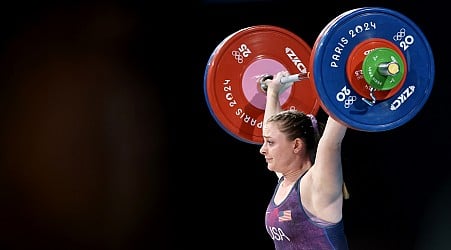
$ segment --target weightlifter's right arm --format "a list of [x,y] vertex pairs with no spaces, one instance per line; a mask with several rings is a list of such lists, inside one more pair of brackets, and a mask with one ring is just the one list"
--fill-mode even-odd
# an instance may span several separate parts
[[266,85],[267,85],[266,96],[265,113],[264,111],[263,129],[264,129],[266,125],[266,121],[273,115],[282,111],[282,108],[280,104],[279,98],[279,94],[282,84],[280,83],[280,79],[284,76],[285,76],[289,75],[287,71],[282,71],[274,75],[273,79],[269,79],[265,81]]

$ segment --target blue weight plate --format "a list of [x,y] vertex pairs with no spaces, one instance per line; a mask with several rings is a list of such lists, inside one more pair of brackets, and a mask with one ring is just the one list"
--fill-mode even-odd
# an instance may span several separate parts
[[[357,130],[374,132],[390,130],[399,127],[413,118],[422,108],[428,99],[434,84],[435,67],[433,54],[430,46],[425,36],[418,26],[403,14],[389,9],[378,7],[363,7],[346,12],[331,21],[321,32],[312,48],[312,54],[310,60],[311,75],[322,107],[328,114],[349,127]],[[384,39],[398,47],[406,59],[406,77],[402,87],[392,97],[377,102],[373,105],[368,105],[349,83],[346,71],[346,64],[351,52],[355,47],[373,38]]]

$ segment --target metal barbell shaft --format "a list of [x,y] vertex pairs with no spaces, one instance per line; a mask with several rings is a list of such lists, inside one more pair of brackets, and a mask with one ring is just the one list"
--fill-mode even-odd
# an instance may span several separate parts
[[[300,81],[304,79],[308,79],[310,76],[310,72],[305,72],[307,73],[302,73],[294,74],[282,77],[281,76],[280,83],[283,85],[280,91],[281,92],[282,92],[292,85],[295,82]],[[265,75],[259,79],[260,86],[262,90],[266,93],[267,88],[267,84],[264,82],[269,79],[273,79],[274,75]]]
[[381,75],[386,76],[392,76],[400,72],[400,67],[398,63],[394,62],[389,62],[387,63],[382,63],[378,65],[378,71]]

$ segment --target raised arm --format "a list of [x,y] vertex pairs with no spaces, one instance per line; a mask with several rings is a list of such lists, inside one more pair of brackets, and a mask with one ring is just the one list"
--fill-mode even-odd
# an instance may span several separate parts
[[[282,71],[273,76],[273,79],[266,80],[265,83],[267,87],[266,90],[266,100],[264,116],[263,127],[262,129],[265,130],[267,120],[273,115],[278,113],[283,110],[282,109],[279,98],[279,93],[282,87],[282,83],[281,85],[280,80],[283,76],[288,76],[288,71]],[[281,173],[275,172],[276,175],[279,179],[282,175]]]
[[280,82],[281,77],[289,75],[287,71],[281,71],[283,72],[279,72],[275,75],[274,75],[272,80],[266,80],[265,82],[267,85],[265,110],[264,114],[263,129],[266,125],[266,122],[270,116],[279,112],[283,110],[280,104],[279,95],[280,90],[282,86]]
[[341,210],[343,199],[343,180],[342,165],[341,150],[342,142],[346,132],[347,127],[329,116],[326,123],[323,133],[318,145],[315,163],[314,164],[310,171],[310,176],[311,180],[310,185],[312,186],[311,193],[312,203],[317,215],[331,221],[335,221],[341,218]]

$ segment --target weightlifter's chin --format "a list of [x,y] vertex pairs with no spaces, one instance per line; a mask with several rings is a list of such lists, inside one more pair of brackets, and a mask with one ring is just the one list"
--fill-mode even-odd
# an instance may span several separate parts
[[267,165],[267,169],[270,171],[276,172],[274,169],[273,165],[269,163]]

